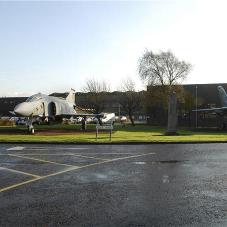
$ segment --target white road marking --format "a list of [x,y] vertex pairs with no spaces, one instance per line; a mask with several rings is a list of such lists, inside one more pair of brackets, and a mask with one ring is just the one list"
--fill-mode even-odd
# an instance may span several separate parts
[[18,147],[13,147],[6,150],[10,151],[19,151],[24,150],[25,147],[21,147],[17,146]]
[[47,150],[49,148],[45,147],[25,147],[25,149],[29,150],[32,149],[36,149],[34,150],[39,149],[43,149]]
[[[13,147],[6,149],[10,151],[15,151],[28,150],[43,151],[49,150],[49,148],[47,147],[24,147],[16,146],[18,147]],[[66,150],[87,150],[91,148],[59,148],[57,149]]]
[[26,148],[25,150],[29,151],[33,150],[31,151],[48,151],[50,149],[43,148],[37,149],[39,148],[34,149],[32,148]]
[[43,149],[47,149],[47,147],[25,147],[25,149],[38,149],[42,148]]
[[142,165],[146,164],[146,162],[133,162],[136,164]]
[[87,150],[91,148],[61,148],[59,149],[70,150]]
[[24,150],[28,151],[26,150],[40,151],[47,151],[50,149],[44,148],[37,148],[39,147],[35,148],[26,147],[22,147],[16,146],[18,147],[13,147],[6,150],[11,151],[20,151]]

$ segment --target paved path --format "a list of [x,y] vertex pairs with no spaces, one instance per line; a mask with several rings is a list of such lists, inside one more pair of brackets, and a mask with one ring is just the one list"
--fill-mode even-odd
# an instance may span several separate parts
[[227,208],[226,204],[227,196],[227,149],[225,144],[170,145],[70,145],[34,145],[22,144],[18,145],[0,144],[0,226],[205,226],[227,226]]

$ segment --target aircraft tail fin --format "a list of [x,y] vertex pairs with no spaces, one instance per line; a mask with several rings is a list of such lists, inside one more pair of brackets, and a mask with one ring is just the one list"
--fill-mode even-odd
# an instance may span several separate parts
[[73,89],[72,88],[69,94],[66,98],[66,101],[73,103],[75,103],[75,90]]
[[223,87],[222,86],[218,86],[219,93],[221,101],[222,107],[227,107],[227,95]]

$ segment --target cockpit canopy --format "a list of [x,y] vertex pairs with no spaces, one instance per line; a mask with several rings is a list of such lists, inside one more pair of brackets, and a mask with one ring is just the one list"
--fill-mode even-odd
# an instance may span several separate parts
[[33,95],[29,97],[26,101],[27,102],[32,102],[40,100],[40,99],[44,96],[40,93]]

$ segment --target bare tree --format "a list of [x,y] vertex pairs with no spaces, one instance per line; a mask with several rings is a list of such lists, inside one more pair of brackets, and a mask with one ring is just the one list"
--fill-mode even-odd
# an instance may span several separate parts
[[148,85],[170,85],[179,84],[186,79],[188,74],[189,74],[192,69],[192,65],[189,63],[184,61],[180,61],[170,50],[166,52],[161,51],[157,54],[156,54],[151,51],[146,50],[144,54],[139,60],[139,73],[142,80]]
[[145,52],[139,60],[139,69],[138,69],[140,77],[147,86],[147,90],[143,99],[143,105],[147,107],[151,112],[154,124],[156,124],[157,113],[160,113],[160,111],[167,111],[169,93],[173,91],[177,93],[179,103],[180,102],[184,102],[184,89],[180,84],[185,80],[192,69],[192,65],[189,63],[184,61],[180,61],[170,50],[166,52],[161,51],[156,54],[151,51],[145,50]]
[[130,119],[133,126],[135,126],[135,124],[133,118],[133,114],[138,110],[141,108],[141,101],[142,97],[141,92],[136,92],[135,86],[135,82],[132,80],[133,79],[129,77],[124,80],[123,79],[123,83],[118,89],[119,92],[117,96],[117,101],[122,107],[128,115]]
[[83,107],[89,109],[91,113],[99,113],[103,111],[107,104],[108,96],[109,91],[110,93],[110,85],[108,84],[103,80],[101,82],[96,80],[93,78],[91,79],[87,79],[84,86],[82,87],[82,91],[86,93],[87,93],[86,100],[84,100],[84,102]]

